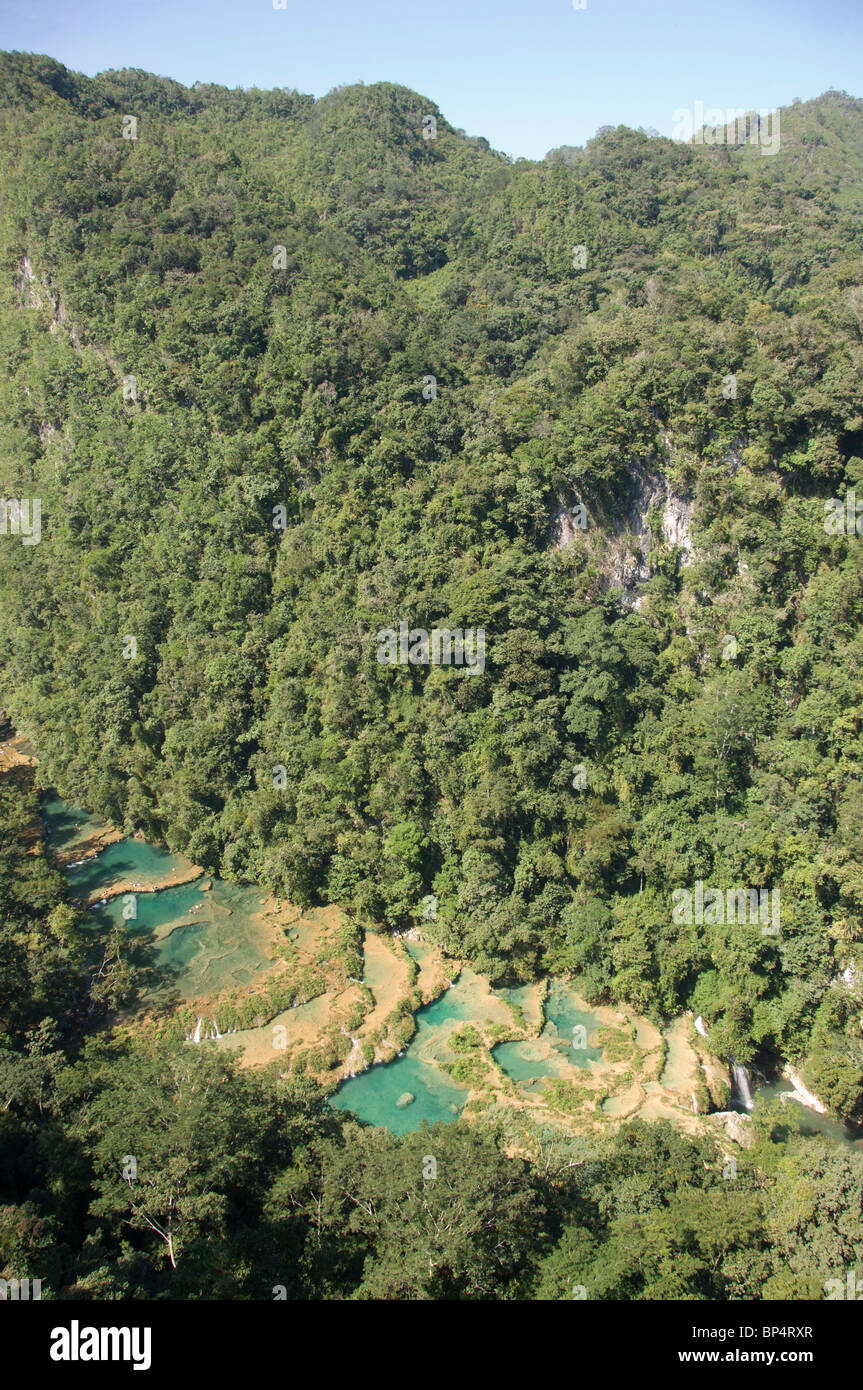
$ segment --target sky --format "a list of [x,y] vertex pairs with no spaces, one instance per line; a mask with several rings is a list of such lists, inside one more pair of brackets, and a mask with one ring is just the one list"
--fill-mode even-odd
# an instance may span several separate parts
[[514,157],[541,158],[552,146],[584,144],[603,125],[643,126],[671,136],[676,109],[706,108],[768,110],[836,88],[863,96],[863,0],[585,0],[522,0],[288,0],[283,10],[273,0],[0,0],[0,49],[44,53],[89,76],[109,68],[137,67],[190,85],[197,80],[233,87],[291,87],[318,97],[339,85],[390,80],[418,91],[454,125]]

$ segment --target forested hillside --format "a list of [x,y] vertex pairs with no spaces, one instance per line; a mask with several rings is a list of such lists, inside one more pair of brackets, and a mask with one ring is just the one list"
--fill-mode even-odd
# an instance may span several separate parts
[[[722,1057],[790,1059],[837,1114],[863,1110],[860,973],[863,720],[863,540],[825,527],[825,502],[863,489],[863,103],[836,91],[782,112],[782,149],[692,147],[619,127],[543,162],[513,161],[451,127],[431,100],[393,84],[343,88],[318,101],[295,92],[190,88],[134,70],[85,79],[45,57],[0,57],[1,495],[42,500],[41,540],[0,536],[0,657],[4,707],[37,747],[42,781],[128,830],[140,829],[213,871],[263,883],[296,902],[328,901],[393,929],[419,921],[428,894],[438,905],[426,933],[500,981],[577,971],[594,996],[658,1015],[694,1008]],[[698,883],[781,891],[781,930],[773,936],[731,924],[673,922],[672,893]],[[405,621],[411,629],[484,629],[484,670],[378,662],[376,634]]]
[[[798,1133],[795,1106],[759,1108],[751,1124],[752,1147],[731,1146],[724,1137],[684,1135],[669,1123],[635,1123],[587,1141],[552,1127],[520,1126],[516,1156],[506,1122],[441,1124],[399,1137],[355,1122],[325,1105],[316,1083],[274,1066],[241,1070],[236,1060],[200,1047],[135,1040],[105,1028],[104,1008],[114,1009],[130,982],[125,943],[95,946],[34,835],[35,797],[14,769],[0,774],[0,1279],[37,1280],[43,1300],[662,1300],[713,1301],[842,1298],[863,1244],[863,1155]],[[437,1164],[434,1180],[426,1180],[429,1153]]]

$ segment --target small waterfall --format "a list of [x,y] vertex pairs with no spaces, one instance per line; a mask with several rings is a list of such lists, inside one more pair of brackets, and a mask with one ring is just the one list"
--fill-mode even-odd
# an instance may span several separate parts
[[734,1080],[735,1093],[747,1110],[753,1110],[753,1105],[748,1072],[745,1066],[735,1061],[732,1065],[732,1072]]
[[695,1092],[691,1092],[691,1097],[693,1106],[693,1110],[696,1115],[700,1114],[699,1113],[697,1098]]
[[[204,1018],[198,1017],[194,1033],[185,1034],[185,1041],[198,1045],[204,1039],[217,1040],[225,1036],[219,1029],[215,1019],[210,1020],[204,1029]],[[229,1032],[238,1032],[238,1027],[227,1030]]]
[[695,1030],[699,1033],[700,1036],[707,1038],[708,1035],[706,1027],[704,1023],[703,1017],[699,1015],[695,1020],[694,1023]]

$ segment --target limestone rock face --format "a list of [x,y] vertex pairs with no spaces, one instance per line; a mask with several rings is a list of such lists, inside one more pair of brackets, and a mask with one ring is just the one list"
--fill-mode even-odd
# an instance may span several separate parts
[[782,1095],[783,1102],[788,1098],[793,1098],[822,1116],[827,1113],[827,1108],[820,1099],[807,1089],[803,1084],[798,1074],[790,1067],[786,1067],[782,1075],[790,1081],[794,1089],[793,1093],[789,1092]]
[[[681,568],[691,564],[694,558],[694,547],[691,534],[692,500],[675,493],[668,479],[656,472],[643,460],[631,460],[628,465],[631,481],[630,495],[623,512],[615,516],[602,518],[588,514],[585,504],[558,496],[549,519],[548,542],[552,549],[559,550],[572,543],[583,549],[604,577],[606,585],[623,586],[623,607],[628,610],[639,601],[635,591],[650,575],[650,553],[656,546],[677,547]],[[651,511],[659,512],[661,520],[660,532],[654,537],[649,520]]]
[[708,1117],[711,1122],[715,1122],[723,1128],[727,1136],[742,1147],[750,1148],[754,1141],[751,1125],[752,1124],[751,1116],[733,1111],[716,1112]]

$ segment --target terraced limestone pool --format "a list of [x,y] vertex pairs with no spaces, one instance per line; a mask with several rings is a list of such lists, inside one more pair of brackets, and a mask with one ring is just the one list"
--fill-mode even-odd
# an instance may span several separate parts
[[136,884],[147,890],[155,888],[173,875],[190,872],[192,867],[183,857],[139,839],[126,839],[107,846],[98,855],[66,870],[72,898],[88,899],[98,892],[119,884],[129,885]]
[[377,1003],[383,998],[392,981],[394,959],[392,954],[387,948],[383,939],[367,933],[364,947],[362,983],[370,989]]
[[49,793],[42,798],[41,813],[46,830],[46,835],[53,848],[63,851],[72,851],[76,845],[84,844],[107,828],[106,823],[99,818],[81,810],[53,793]]
[[[149,949],[146,960],[149,978],[142,994],[145,1004],[190,1001],[255,982],[273,966],[268,953],[271,930],[261,915],[264,903],[263,890],[257,886],[239,885],[201,875],[192,882],[157,889],[157,884],[195,871],[185,858],[139,839],[127,839],[108,845],[101,853],[65,870],[72,899],[91,899],[100,892],[109,893],[119,885],[140,884],[143,891],[114,896],[89,911],[93,925],[105,929],[117,923]],[[105,824],[54,795],[44,798],[42,808],[49,844],[66,851],[105,829]]]
[[[454,1061],[457,1055],[447,1046],[450,1035],[463,1023],[512,1025],[513,1016],[506,999],[518,1004],[529,1018],[533,1014],[535,985],[506,991],[493,991],[487,980],[465,967],[455,984],[416,1014],[417,1031],[404,1055],[391,1063],[377,1065],[344,1082],[329,1102],[338,1109],[351,1111],[361,1119],[400,1134],[419,1129],[425,1119],[430,1123],[450,1121],[462,1112],[470,1088],[452,1080],[436,1063]],[[566,1061],[582,1066],[602,1059],[601,1049],[582,1046],[582,1029],[588,1038],[598,1025],[565,983],[557,982],[549,993],[548,1019],[541,1039],[498,1044],[493,1056],[514,1080],[528,1084],[550,1077],[567,1075]],[[407,948],[417,961],[423,958],[411,942]]]
[[564,1055],[570,1063],[586,1069],[591,1062],[601,1062],[603,1057],[603,1049],[589,1046],[589,1039],[599,1026],[599,1020],[584,1008],[581,1001],[569,985],[561,981],[555,981],[550,985],[546,1007],[546,1027],[544,1031],[555,1050]]
[[[227,990],[253,986],[273,965],[270,955],[272,928],[265,916],[267,901],[261,888],[197,876],[194,881],[158,886],[197,871],[181,856],[135,838],[108,843],[95,856],[75,864],[75,849],[87,850],[103,836],[116,834],[106,823],[51,793],[41,803],[49,844],[64,855],[71,897],[91,900],[122,887],[124,892],[90,909],[93,926],[119,925],[140,944],[150,976],[143,989],[144,1005],[203,1000]],[[329,1103],[398,1134],[416,1130],[424,1122],[451,1121],[462,1113],[470,1091],[435,1064],[456,1060],[448,1038],[463,1023],[512,1025],[514,1004],[528,1029],[535,1032],[540,1022],[539,989],[535,984],[494,991],[486,979],[465,968],[456,983],[417,1013],[417,1031],[405,1055],[346,1080]],[[614,1071],[600,1046],[589,1046],[600,1024],[568,982],[552,981],[546,1002],[544,1026],[539,1036],[497,1044],[493,1057],[528,1100],[549,1078],[573,1079],[573,1068],[610,1075]],[[665,1063],[658,1079],[636,1076],[627,1089],[605,1097],[601,1110],[609,1117],[637,1112],[643,1119],[676,1118],[699,1079],[700,1066],[687,1020],[679,1017],[660,1032],[645,1019],[634,1019],[636,1044],[646,1061],[665,1042]],[[210,1045],[240,1048],[251,1064],[273,1060],[273,1036],[281,1023],[309,1046],[329,1023],[338,995],[321,995],[245,1032],[230,1034]],[[384,936],[367,936],[363,980],[375,997],[377,1011],[383,1016],[405,992],[404,961],[395,954]],[[420,978],[426,997],[440,988],[448,964],[430,944],[407,940],[407,950],[420,967]],[[820,1117],[789,1099],[789,1118],[796,1114],[807,1129],[831,1140],[863,1147],[863,1138],[827,1117]],[[313,959],[325,922],[316,910],[285,924],[288,939],[303,956]],[[765,1099],[789,1089],[777,1081],[756,1092]],[[601,1008],[604,1021],[618,1031],[624,1020]],[[128,886],[139,885],[130,914]]]
[[666,1060],[659,1080],[662,1086],[670,1088],[687,1088],[697,1083],[697,1072],[693,1072],[689,1022],[684,1016],[673,1021],[663,1032],[666,1048]]
[[501,987],[498,991],[499,996],[504,1000],[513,1005],[523,1014],[528,1027],[538,1027],[541,1023],[543,1016],[543,1005],[541,999],[541,992],[536,983],[513,987]]
[[583,1008],[582,1003],[569,985],[561,981],[554,981],[550,987],[545,1009],[546,1022],[540,1037],[498,1044],[493,1053],[495,1059],[506,1073],[521,1086],[535,1088],[535,1083],[551,1077],[565,1078],[571,1065],[588,1070],[591,1063],[602,1063],[603,1049],[589,1046],[589,1039],[599,1026],[598,1018]]
[[325,994],[285,1010],[258,1026],[221,1035],[213,1044],[221,1050],[235,1052],[244,1063],[255,1065],[265,1065],[278,1057],[281,1051],[280,1034],[287,1034],[296,1038],[301,1036],[308,1044],[330,1021],[331,997]]
[[[334,1108],[351,1112],[367,1123],[384,1127],[396,1135],[418,1130],[424,1121],[431,1124],[451,1121],[460,1115],[468,1096],[468,1088],[458,1084],[432,1064],[412,1055],[406,1055],[386,1064],[379,1064],[344,1082],[329,1102]],[[404,1104],[407,1095],[414,1099]]]
[[[368,1123],[383,1126],[395,1134],[402,1134],[419,1129],[424,1121],[431,1123],[451,1121],[460,1115],[468,1098],[470,1088],[455,1081],[436,1065],[434,1061],[454,1061],[456,1056],[447,1045],[448,1038],[459,1025],[468,1021],[511,1022],[512,1017],[504,1002],[490,989],[488,982],[468,969],[464,969],[458,980],[437,999],[420,1009],[416,1015],[417,1031],[404,1055],[389,1063],[380,1063],[344,1082],[329,1101],[335,1108],[350,1111]],[[425,957],[409,942],[408,950],[419,962]]]
[[522,1086],[552,1077],[564,1077],[565,1069],[563,1062],[553,1055],[549,1055],[547,1047],[534,1038],[529,1040],[500,1043],[494,1050],[494,1057],[506,1074]]
[[229,883],[215,878],[203,880],[210,885],[206,890],[197,882],[155,892],[135,894],[135,920],[123,920],[125,897],[117,897],[90,911],[93,920],[104,927],[118,922],[133,936],[151,936],[154,983],[144,996],[148,1001],[163,1003],[171,999],[190,1001],[242,986],[250,986],[273,967],[267,951],[272,931],[261,917],[261,889]]

